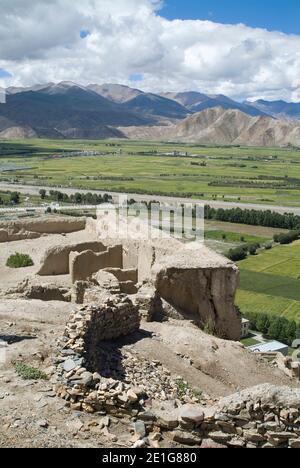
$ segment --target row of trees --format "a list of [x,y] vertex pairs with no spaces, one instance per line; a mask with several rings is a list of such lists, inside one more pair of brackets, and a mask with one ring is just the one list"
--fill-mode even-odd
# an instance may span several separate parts
[[49,200],[59,202],[77,204],[97,205],[111,202],[112,198],[110,195],[106,194],[103,195],[95,193],[87,192],[89,193],[76,193],[69,196],[68,194],[59,191],[51,190],[49,191],[49,195],[47,195],[47,191],[45,189],[41,189],[39,193],[42,200]]
[[[248,254],[252,255],[256,255],[257,254],[257,250],[261,248],[261,245],[258,243],[253,243],[249,244],[246,244],[242,246],[239,246],[228,251],[227,256],[229,259],[235,262],[243,260],[247,258]],[[272,244],[268,244],[263,247],[267,250],[272,249]]]
[[219,208],[220,209],[213,208],[208,205],[205,208],[205,219],[211,220],[215,220],[234,223],[253,225],[286,229],[292,230],[300,228],[300,217],[291,213],[280,214],[269,210],[255,210],[236,208],[227,209]]
[[300,324],[293,320],[290,320],[283,317],[256,312],[249,312],[244,314],[247,319],[251,321],[253,328],[262,333],[266,338],[276,340],[291,346],[296,339],[300,338]]
[[276,235],[274,235],[274,241],[283,245],[291,244],[293,242],[299,239],[300,237],[300,229],[295,229],[297,230],[293,230],[287,233],[283,233]]
[[0,197],[0,205],[12,205],[10,204],[16,205],[20,204],[21,199],[20,194],[19,192],[6,192],[5,195],[6,195],[5,197],[1,196]]

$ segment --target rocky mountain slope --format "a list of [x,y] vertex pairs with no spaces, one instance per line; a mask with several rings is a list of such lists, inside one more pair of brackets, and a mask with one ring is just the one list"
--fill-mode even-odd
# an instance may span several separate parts
[[300,103],[289,103],[282,100],[276,101],[272,101],[258,100],[254,102],[246,102],[247,105],[273,116],[277,118],[294,119],[300,120]]
[[110,100],[115,103],[123,104],[124,108],[150,119],[154,119],[158,122],[166,120],[178,120],[183,119],[191,113],[185,106],[173,99],[151,93],[146,93],[137,89],[133,89],[126,86],[114,84],[106,84],[101,86],[95,85],[90,85],[88,88],[93,90],[103,97]]
[[78,138],[95,139],[128,137],[154,139],[167,139],[191,142],[222,144],[237,144],[267,146],[292,144],[299,145],[299,134],[300,104],[281,101],[261,101],[239,103],[223,95],[208,95],[197,92],[170,93],[154,94],[117,84],[110,84],[81,86],[71,82],[62,82],[57,84],[52,83],[35,85],[27,88],[11,87],[6,90],[7,98],[5,104],[0,104],[0,138],[16,139],[31,138]]
[[264,116],[252,117],[237,110],[227,110],[218,106],[218,108],[208,109],[193,115],[181,122],[168,128],[158,127],[134,128],[120,129],[130,138],[145,138],[207,144],[265,146],[300,145],[300,123],[296,121],[277,120],[270,117]]
[[57,138],[61,137],[76,138],[91,138],[122,137],[119,131],[111,128],[121,125],[142,125],[155,123],[154,119],[142,117],[127,109],[104,98],[93,91],[71,83],[61,83],[56,85],[49,85],[42,89],[17,92],[7,94],[6,104],[0,104],[0,115],[2,122],[0,122],[0,136],[5,137],[8,131],[9,137],[23,133],[25,137],[44,137]]
[[206,109],[217,107],[222,107],[225,109],[236,109],[241,111],[247,114],[253,116],[264,115],[268,114],[265,111],[250,105],[247,103],[240,103],[233,100],[223,95],[208,95],[196,92],[185,92],[181,93],[167,93],[161,94],[170,99],[172,99],[183,105],[193,113],[201,112]]

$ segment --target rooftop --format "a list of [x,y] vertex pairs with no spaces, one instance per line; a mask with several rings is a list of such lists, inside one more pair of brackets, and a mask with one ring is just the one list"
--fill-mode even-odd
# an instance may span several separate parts
[[267,343],[254,345],[255,346],[251,346],[248,348],[250,351],[264,353],[273,352],[277,352],[281,350],[289,348],[288,347],[288,346],[280,342],[276,341],[272,341]]

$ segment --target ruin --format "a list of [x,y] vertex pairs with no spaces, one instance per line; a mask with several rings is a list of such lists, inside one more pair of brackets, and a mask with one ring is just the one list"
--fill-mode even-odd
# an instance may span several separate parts
[[239,280],[239,271],[235,264],[200,244],[186,245],[172,237],[163,235],[154,239],[118,237],[110,229],[110,223],[104,220],[56,218],[52,220],[32,220],[24,222],[1,224],[6,251],[0,251],[0,262],[4,263],[6,256],[17,248],[19,239],[26,239],[27,252],[33,257],[35,265],[19,273],[4,267],[5,277],[1,284],[0,297],[5,307],[17,300],[49,304],[46,314],[50,319],[54,308],[62,324],[49,360],[47,374],[55,393],[70,411],[76,410],[91,415],[98,412],[119,418],[136,418],[135,426],[143,429],[132,446],[140,446],[149,443],[157,447],[164,437],[178,445],[205,447],[300,447],[300,388],[289,360],[285,364],[276,355],[271,364],[263,358],[249,353],[239,342],[241,334],[241,317],[234,304],[235,294]]
[[241,335],[241,318],[234,305],[235,292],[237,288],[239,279],[238,270],[233,263],[201,245],[193,246],[193,251],[173,238],[166,238],[149,241],[143,240],[113,239],[108,236],[109,223],[105,229],[101,226],[107,237],[102,238],[98,223],[89,220],[88,230],[99,237],[99,241],[52,247],[47,250],[42,260],[38,274],[44,276],[70,274],[72,284],[79,282],[89,281],[95,273],[104,270],[113,274],[119,282],[121,293],[134,294],[138,293],[137,283],[141,286],[146,283],[154,289],[163,301],[183,316],[195,320],[201,328],[210,323],[219,337],[234,340],[239,340]]
[[81,231],[85,229],[86,225],[86,220],[83,218],[45,218],[41,219],[37,218],[37,219],[17,221],[0,221],[0,243],[39,238],[44,235],[55,234],[63,234]]

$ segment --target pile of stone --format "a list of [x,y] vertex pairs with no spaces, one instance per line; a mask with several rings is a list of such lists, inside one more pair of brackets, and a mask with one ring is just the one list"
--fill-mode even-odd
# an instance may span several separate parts
[[127,296],[120,295],[106,298],[100,306],[85,306],[71,315],[67,324],[59,355],[56,359],[57,372],[54,381],[56,380],[56,392],[70,403],[71,408],[90,412],[119,407],[124,409],[135,406],[139,401],[140,393],[132,391],[131,386],[116,380],[101,376],[97,370],[101,371],[103,355],[101,348],[101,343],[111,339],[129,335],[139,329],[140,322],[138,311]]
[[[58,395],[68,401],[72,409],[83,410],[91,413],[95,411],[105,411],[111,414],[122,414],[126,410],[141,410],[146,402],[153,400],[164,401],[178,398],[178,381],[172,378],[169,371],[163,367],[159,361],[150,361],[136,354],[125,347],[116,347],[115,341],[110,340],[130,335],[139,329],[140,321],[138,309],[127,296],[118,295],[103,299],[101,306],[84,306],[70,316],[60,348],[59,354],[55,360],[56,368],[56,374],[52,379],[56,385],[55,389]],[[199,401],[194,395],[193,390],[186,385],[185,392],[181,397],[183,401]]]
[[185,446],[199,446],[206,448],[300,448],[300,390],[266,385],[262,385],[236,394],[222,400],[215,406],[205,408],[195,404],[190,404],[179,406],[171,402],[167,402],[159,407],[154,405],[151,409],[139,414],[138,418],[139,426],[144,422],[147,434],[151,437],[141,437],[138,446],[150,445],[155,433],[157,441],[159,437],[165,437]]
[[57,394],[66,400],[71,409],[85,411],[89,413],[99,412],[120,417],[127,416],[134,418],[133,437],[132,442],[134,447],[152,446],[157,447],[161,438],[171,439],[176,443],[186,446],[248,448],[300,448],[300,389],[285,388],[263,385],[249,389],[221,400],[214,406],[207,400],[197,398],[187,384],[172,377],[159,361],[149,361],[135,352],[130,345],[123,346],[121,338],[126,337],[126,343],[130,342],[130,337],[139,330],[140,319],[138,307],[134,305],[129,297],[121,294],[105,298],[99,306],[84,306],[72,314],[68,322],[59,354],[55,361],[56,371],[52,379]]
[[[136,390],[138,387],[138,393],[143,393],[145,401],[152,400],[162,401],[173,400],[179,398],[184,401],[195,402],[199,401],[194,392],[180,376],[173,378],[169,370],[164,367],[158,360],[149,360],[140,355],[127,347],[116,347],[114,343],[102,343],[101,350],[103,366],[101,370],[101,376],[105,378],[111,378],[116,381],[120,381]],[[185,389],[184,394],[180,395],[179,389],[180,385],[184,385]],[[143,405],[143,400],[139,402]]]

